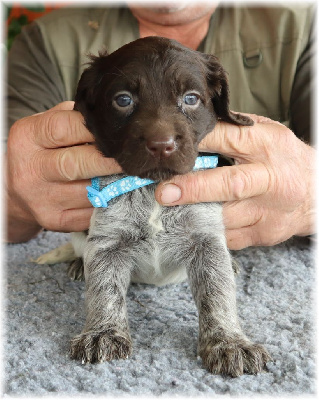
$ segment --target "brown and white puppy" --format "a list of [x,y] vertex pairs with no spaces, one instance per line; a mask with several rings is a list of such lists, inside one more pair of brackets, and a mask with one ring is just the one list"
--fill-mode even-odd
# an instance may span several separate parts
[[[226,245],[221,204],[210,203],[161,208],[154,198],[155,185],[151,185],[114,199],[107,208],[98,208],[94,210],[88,235],[82,235],[83,242],[75,241],[76,254],[83,258],[86,287],[86,323],[82,332],[71,341],[71,357],[86,362],[97,362],[129,357],[132,347],[127,317],[125,296],[130,281],[161,285],[188,279],[199,314],[199,333],[198,352],[210,372],[234,376],[261,372],[269,358],[267,351],[260,345],[252,343],[242,332],[237,316],[235,283],[231,257]],[[229,109],[228,85],[225,72],[216,57],[190,50],[175,41],[158,37],[147,37],[128,44],[109,55],[105,53],[91,59],[90,66],[82,73],[75,100],[75,109],[83,114],[86,126],[94,135],[98,149],[107,157],[114,157],[122,167],[125,174],[158,180],[166,180],[177,174],[184,174],[191,171],[198,153],[198,144],[215,126],[219,119],[237,125],[253,125],[248,117],[232,113]],[[83,273],[82,262],[76,261],[70,269],[70,274],[79,278]],[[118,179],[118,175],[102,178],[102,187]]]

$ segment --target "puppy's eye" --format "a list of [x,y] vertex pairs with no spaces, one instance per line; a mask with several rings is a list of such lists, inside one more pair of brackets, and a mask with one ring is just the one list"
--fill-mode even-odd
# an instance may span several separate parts
[[186,105],[192,106],[197,105],[197,104],[199,100],[199,96],[197,94],[193,93],[189,93],[184,96],[183,101]]
[[118,96],[115,99],[116,104],[120,107],[127,107],[133,104],[133,99],[127,94],[122,94]]

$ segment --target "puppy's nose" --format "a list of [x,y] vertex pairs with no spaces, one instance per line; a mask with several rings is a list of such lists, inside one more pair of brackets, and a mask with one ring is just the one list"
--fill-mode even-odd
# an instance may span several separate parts
[[164,138],[161,140],[148,140],[146,144],[146,148],[147,150],[153,157],[158,158],[168,158],[176,149],[176,143],[173,137],[167,137],[169,138]]

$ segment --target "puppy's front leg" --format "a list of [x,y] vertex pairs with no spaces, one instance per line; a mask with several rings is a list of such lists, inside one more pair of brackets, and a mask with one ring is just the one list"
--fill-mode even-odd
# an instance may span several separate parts
[[100,236],[90,236],[87,248],[84,256],[86,291],[86,313],[87,311],[86,323],[82,333],[74,338],[71,343],[71,358],[79,359],[84,363],[90,363],[108,361],[119,358],[126,358],[131,354],[132,346],[127,317],[126,304],[126,295],[128,286],[130,282],[131,266],[127,251],[126,244],[116,240],[110,241],[108,238]]
[[248,340],[241,330],[237,317],[236,304],[236,294],[234,276],[230,254],[227,249],[223,235],[215,236],[197,234],[193,236],[193,251],[194,257],[188,272],[191,287],[199,314],[199,340],[198,351],[206,367],[213,373],[229,375],[235,377],[247,373],[255,374],[261,371],[266,363],[270,358],[267,352],[261,345],[255,344]]

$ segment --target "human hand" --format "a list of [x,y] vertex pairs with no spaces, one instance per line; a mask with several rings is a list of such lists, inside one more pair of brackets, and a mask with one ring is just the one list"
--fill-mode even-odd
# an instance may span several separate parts
[[86,230],[89,226],[89,222],[93,209],[86,195],[86,186],[90,183],[89,179],[95,176],[119,173],[121,169],[114,159],[106,158],[102,156],[93,144],[94,139],[90,132],[84,127],[82,114],[73,110],[74,102],[69,101],[61,103],[45,112],[21,119],[14,124],[9,133],[6,161],[7,175],[7,221],[8,227],[7,238],[8,242],[19,242],[28,240],[38,233],[42,227],[51,230],[65,232]]
[[223,212],[228,248],[236,250],[250,246],[262,245],[269,246],[284,241],[294,235],[302,236],[314,233],[315,195],[315,150],[300,140],[284,125],[263,117],[246,114],[255,121],[255,125],[250,127],[240,127],[222,122],[218,123],[213,132],[206,136],[200,145],[200,151],[214,152],[228,156],[235,160],[236,165],[207,170],[176,177],[169,181],[158,185],[155,195],[158,202],[165,205],[176,205],[203,202],[223,202]]

